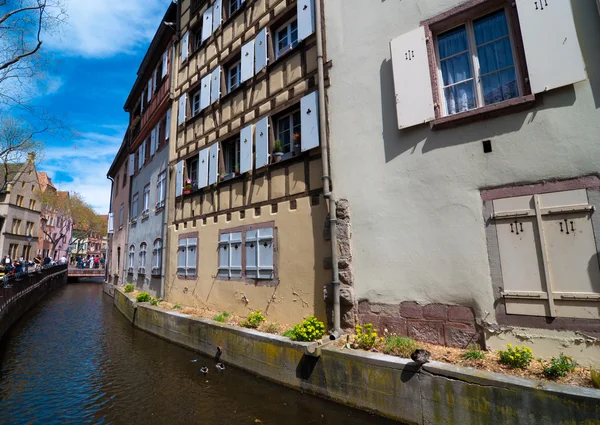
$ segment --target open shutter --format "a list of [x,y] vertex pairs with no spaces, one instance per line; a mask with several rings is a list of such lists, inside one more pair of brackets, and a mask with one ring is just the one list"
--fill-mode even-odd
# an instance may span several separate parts
[[230,234],[221,234],[219,240],[219,263],[218,276],[223,279],[228,279],[230,275],[230,260],[229,256],[230,250]]
[[184,93],[179,99],[178,106],[178,126],[184,123],[186,118],[187,95],[187,93]]
[[148,104],[151,100],[153,91],[152,89],[152,85],[153,83],[151,77],[149,81],[148,80],[147,91],[147,98]]
[[168,71],[168,50],[167,50],[163,53],[162,60],[162,65],[161,78],[163,78],[167,75]]
[[135,156],[134,154],[130,154],[129,157],[129,161],[128,172],[129,176],[133,176],[135,172]]
[[424,27],[420,27],[398,37],[391,41],[390,45],[392,60],[398,124],[399,129],[413,126],[433,120],[435,116],[434,109],[427,51],[425,31]]
[[183,62],[188,58],[189,50],[189,32],[186,32],[182,37],[180,47],[180,52],[181,62]]
[[114,215],[113,213],[109,213],[108,218],[108,226],[107,233],[111,234],[114,233]]
[[187,247],[186,270],[186,276],[196,276],[197,256],[197,238],[187,238]]
[[222,0],[215,0],[213,4],[213,17],[212,15],[213,21],[212,28],[213,32],[217,30],[217,28],[221,25],[222,21]]
[[144,93],[142,93],[140,100],[140,114],[142,114],[144,109]]
[[297,5],[298,34],[298,39],[299,41],[303,40],[315,32],[315,0],[298,0]]
[[154,155],[155,151],[155,146],[157,138],[157,129],[156,127],[152,129],[151,133],[150,152],[150,156]]
[[208,184],[211,185],[216,183],[218,179],[219,161],[219,143],[215,143],[209,147],[209,167],[208,180]]
[[221,79],[221,67],[217,66],[211,74],[211,94],[210,98],[211,104],[215,102],[220,99]]
[[198,188],[202,188],[208,186],[208,178],[209,156],[209,148],[205,148],[200,150],[199,154],[198,167]]
[[182,195],[183,185],[183,175],[184,161],[182,160],[177,163],[176,168],[176,184],[175,193],[176,197],[180,196]]
[[571,1],[543,1],[537,2],[526,0],[517,0],[516,2],[530,82],[533,93],[538,93],[578,82],[586,79],[585,67],[581,53],[574,22]]
[[202,78],[201,82],[200,101],[200,109],[202,110],[209,106],[210,102],[211,92],[211,73]]
[[171,124],[171,108],[168,109],[166,116],[165,140],[168,140],[170,136],[171,127],[170,122]]
[[274,266],[273,243],[273,228],[258,229],[258,279],[272,279],[274,275]]
[[268,62],[267,35],[267,28],[263,28],[263,29],[257,36],[255,40],[255,74],[256,74],[266,67]]
[[240,136],[240,172],[245,173],[252,170],[253,160],[253,132],[252,125],[249,125],[241,129]]
[[257,169],[264,166],[268,164],[269,158],[269,132],[268,117],[264,117],[259,121],[255,124],[256,152],[256,167]]
[[230,260],[230,277],[235,278],[242,278],[242,253],[243,249],[242,244],[242,232],[230,233],[230,248],[229,252]]
[[254,76],[254,58],[255,42],[256,41],[252,40],[242,46],[241,55],[241,82],[246,81]]
[[201,37],[202,42],[203,42],[211,36],[212,32],[213,15],[213,11],[212,7],[210,7],[204,12],[203,16],[202,29],[202,39]]
[[255,230],[251,230],[246,232],[245,245],[245,255],[246,263],[245,267],[246,271],[246,277],[252,279],[256,279],[258,275],[257,258],[258,246],[257,248],[258,240],[257,236],[259,231]]
[[152,89],[153,92],[156,92],[158,80],[158,69],[156,68],[153,73],[153,77],[152,82],[153,82]]
[[303,152],[316,147],[320,146],[319,119],[319,110],[318,91],[315,91],[301,98],[301,149]]

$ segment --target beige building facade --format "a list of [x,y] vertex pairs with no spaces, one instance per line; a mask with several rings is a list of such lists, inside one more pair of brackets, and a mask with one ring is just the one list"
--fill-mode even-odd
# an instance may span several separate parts
[[180,37],[177,50],[170,151],[169,226],[167,280],[164,296],[168,301],[245,315],[259,308],[269,319],[292,324],[311,314],[325,320],[323,287],[331,282],[331,271],[326,268],[331,251],[326,229],[327,215],[322,182],[323,172],[319,133],[318,87],[314,3],[309,1],[264,0],[252,1],[179,1]]

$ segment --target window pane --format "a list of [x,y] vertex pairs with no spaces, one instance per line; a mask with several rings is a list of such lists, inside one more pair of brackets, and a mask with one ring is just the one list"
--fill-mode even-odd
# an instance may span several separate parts
[[283,50],[288,44],[288,36],[287,27],[277,33],[278,44],[278,48],[279,50]]
[[476,20],[473,23],[476,43],[478,46],[488,42],[502,37],[508,35],[508,31],[505,13],[503,9],[492,14]]
[[451,31],[442,34],[438,36],[438,45],[440,60],[448,57],[468,50],[468,43],[465,26],[462,26]]
[[513,66],[513,61],[512,50],[509,37],[505,37],[501,39],[478,48],[477,51],[480,67],[480,73],[484,75],[497,70]]
[[298,25],[297,21],[293,21],[290,25],[290,44],[291,44],[295,47],[298,43]]
[[442,74],[443,86],[447,86],[453,84],[472,78],[470,59],[470,56],[468,52],[464,53],[445,60],[440,63]]
[[453,114],[466,111],[475,108],[475,99],[472,80],[464,83],[449,87],[444,89],[444,95],[448,114]]
[[516,79],[514,66],[505,70],[482,77],[482,84],[484,96],[484,100],[486,105],[495,103],[513,98],[518,96],[518,85]]

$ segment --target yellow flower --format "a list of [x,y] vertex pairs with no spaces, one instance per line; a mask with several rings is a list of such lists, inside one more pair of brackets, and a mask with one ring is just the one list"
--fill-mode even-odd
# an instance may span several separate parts
[[508,348],[512,347],[512,344],[508,343],[507,346],[508,347],[510,347]]

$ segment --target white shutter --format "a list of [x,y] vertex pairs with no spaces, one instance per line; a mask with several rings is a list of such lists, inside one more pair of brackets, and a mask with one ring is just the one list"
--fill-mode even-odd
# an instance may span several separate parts
[[215,102],[220,99],[221,79],[221,67],[217,66],[211,74],[211,94],[210,98],[211,104]]
[[245,255],[246,263],[245,267],[246,271],[246,278],[256,279],[258,275],[257,261],[257,257],[258,247],[257,248],[258,241],[257,234],[258,234],[257,230],[246,231],[245,246]]
[[197,238],[187,238],[186,273],[187,276],[192,276],[196,274],[197,258]]
[[208,184],[211,185],[216,183],[218,179],[219,161],[219,146],[218,142],[210,146],[209,151],[209,165],[208,180]]
[[128,165],[129,176],[133,176],[135,172],[135,156],[134,154],[130,154],[129,157],[129,167]]
[[268,228],[266,229],[260,229],[258,232],[258,279],[272,279],[274,274],[273,238],[273,228]]
[[221,25],[222,21],[222,0],[215,0],[213,4],[213,17],[212,15],[213,21],[212,28],[213,32],[217,30],[217,28]]
[[230,275],[230,260],[229,256],[230,248],[229,240],[230,238],[230,234],[221,234],[219,242],[219,261],[218,276],[224,279],[228,279]]
[[152,129],[151,133],[150,152],[150,156],[154,155],[155,151],[155,146],[157,138],[157,129],[156,127]]
[[162,60],[162,67],[161,78],[163,78],[167,75],[168,67],[168,50],[167,50],[163,53]]
[[298,41],[303,40],[315,32],[315,0],[298,0],[297,5],[298,36]]
[[175,193],[176,197],[180,196],[182,195],[183,187],[183,175],[184,161],[182,160],[177,163],[176,168],[176,184]]
[[390,45],[392,60],[398,124],[398,128],[401,129],[424,123],[433,120],[435,116],[433,102],[425,33],[424,27],[420,27],[398,37],[391,41]]
[[257,169],[264,166],[268,164],[269,158],[269,130],[268,117],[264,117],[259,121],[255,124],[256,153],[256,167]]
[[255,74],[256,74],[266,67],[268,62],[267,35],[267,28],[263,28],[263,29],[257,36],[255,40]]
[[147,100],[149,103],[152,97],[152,86],[153,82],[151,77],[149,81],[148,80],[147,93]]
[[242,235],[241,231],[236,233],[230,233],[230,246],[229,253],[230,263],[229,267],[230,269],[229,273],[230,277],[237,278],[242,278],[242,253],[243,249],[242,244]]
[[114,215],[113,213],[109,213],[108,218],[108,226],[107,233],[111,234],[114,233]]
[[241,55],[241,82],[246,81],[254,76],[254,56],[255,42],[256,41],[252,40],[242,46]]
[[253,129],[251,124],[241,129],[240,136],[240,172],[244,173],[252,171],[253,159]]
[[189,32],[186,32],[183,36],[181,40],[180,49],[180,54],[181,62],[183,62],[188,58],[189,50]]
[[200,109],[202,110],[209,106],[210,102],[211,92],[211,74],[207,74],[206,76],[202,78],[201,82],[200,101]]
[[143,166],[144,162],[143,147],[145,143],[145,141],[138,149],[138,169],[141,169]]
[[303,152],[316,147],[320,146],[319,119],[319,110],[318,91],[315,91],[301,98],[301,149]]
[[170,136],[171,124],[170,126],[171,120],[171,108],[168,109],[166,116],[166,121],[165,136],[165,140],[168,140]]
[[209,156],[209,148],[205,148],[200,150],[199,154],[198,167],[198,188],[202,188],[208,186],[208,178]]
[[142,93],[140,101],[140,114],[142,114],[144,109],[144,93]]
[[153,80],[152,78],[153,84],[152,88],[153,92],[155,92],[157,88],[158,78],[158,69],[157,67],[154,71],[153,76]]
[[178,126],[184,123],[186,118],[187,95],[187,93],[184,93],[179,99],[178,106]]
[[180,239],[178,245],[177,269],[177,273],[180,275],[185,275],[186,262],[187,240],[188,239]]
[[203,16],[202,29],[202,39],[201,37],[202,42],[203,42],[210,37],[212,33],[213,13],[212,7],[210,7],[204,12]]
[[526,0],[517,0],[516,2],[532,93],[538,93],[578,82],[586,79],[585,67],[581,53],[574,22],[571,1],[565,1],[555,0],[551,1],[543,0],[537,2]]

